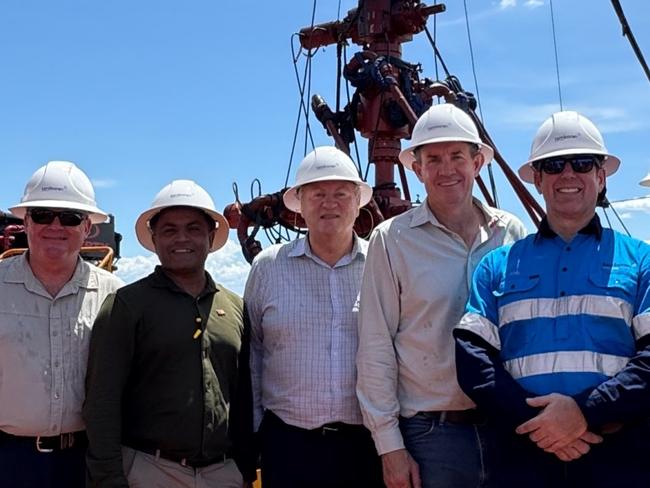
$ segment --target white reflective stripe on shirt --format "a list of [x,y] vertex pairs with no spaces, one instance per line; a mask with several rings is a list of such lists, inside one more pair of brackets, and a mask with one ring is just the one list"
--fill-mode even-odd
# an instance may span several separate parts
[[630,303],[620,298],[600,295],[576,295],[556,298],[542,298],[521,300],[499,307],[499,328],[515,321],[529,320],[539,318],[556,318],[561,316],[581,314],[606,317],[624,320],[626,324],[631,325],[633,309]]
[[466,313],[462,318],[456,328],[470,331],[476,334],[485,340],[494,347],[499,350],[501,349],[501,344],[497,326],[489,320],[481,315],[476,313]]
[[628,357],[603,354],[591,351],[559,351],[532,355],[514,359],[505,362],[503,367],[516,379],[536,375],[555,373],[584,372],[600,373],[609,376],[613,376],[621,370],[629,361]]
[[634,335],[637,340],[642,337],[650,333],[650,314],[644,314],[638,315],[633,318],[632,324]]

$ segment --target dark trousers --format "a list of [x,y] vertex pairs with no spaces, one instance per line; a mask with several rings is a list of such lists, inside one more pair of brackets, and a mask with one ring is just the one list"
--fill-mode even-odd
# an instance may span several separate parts
[[85,488],[85,456],[87,443],[77,443],[73,447],[46,453],[37,451],[34,439],[12,437],[0,434],[0,487],[5,488]]
[[592,446],[590,452],[577,460],[569,462],[560,461],[555,455],[546,453],[540,449],[525,436],[492,430],[490,434],[494,440],[496,462],[494,483],[490,485],[496,488],[620,488],[646,488],[650,486],[650,427],[647,421],[627,426],[617,433],[605,435],[603,443]]
[[307,430],[286,424],[271,412],[266,411],[260,430],[262,482],[264,488],[383,488],[381,461],[378,456],[369,432],[362,425],[330,424],[314,430]]

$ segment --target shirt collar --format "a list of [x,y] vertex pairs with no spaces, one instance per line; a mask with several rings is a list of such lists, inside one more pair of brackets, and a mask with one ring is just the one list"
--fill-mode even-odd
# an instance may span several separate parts
[[[10,283],[19,283],[24,284],[25,288],[30,291],[51,298],[41,282],[35,276],[28,260],[28,252],[27,252],[13,259],[8,270],[5,278],[5,282]],[[82,258],[78,257],[77,263],[73,274],[69,281],[66,283],[57,296],[62,296],[77,293],[79,288],[90,289],[98,289],[99,285],[96,274],[90,272],[90,266],[84,262]]]
[[[598,215],[594,214],[592,218],[583,228],[578,231],[579,234],[591,235],[595,236],[600,241],[603,230]],[[557,237],[557,233],[553,231],[548,223],[547,217],[544,217],[541,222],[538,231],[538,235],[544,238],[552,239]]]
[[[179,293],[188,294],[184,290],[177,285],[163,270],[161,266],[157,265],[154,271],[150,276],[154,287],[166,288]],[[201,296],[219,291],[219,289],[209,273],[205,270],[206,278],[206,284],[203,291],[198,295]]]
[[[367,248],[367,243],[358,237],[356,233],[353,233],[353,246],[350,252],[341,258],[334,267],[341,266],[348,264],[360,256],[361,258],[365,259]],[[324,263],[312,252],[307,236],[298,239],[292,242],[292,248],[288,253],[288,257],[293,258],[304,256],[320,263]]]
[[[431,210],[426,200],[425,202],[415,209],[410,224],[411,228],[420,226],[429,223],[435,226],[445,228],[445,226],[439,221]],[[498,212],[494,209],[484,204],[476,198],[472,198],[472,202],[483,214],[488,228],[496,227],[505,227],[507,223],[501,212]]]

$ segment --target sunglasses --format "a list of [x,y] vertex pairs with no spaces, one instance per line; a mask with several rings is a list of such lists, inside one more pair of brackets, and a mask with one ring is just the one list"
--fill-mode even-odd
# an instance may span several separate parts
[[535,170],[544,172],[544,173],[553,175],[562,173],[569,162],[574,172],[579,173],[588,173],[595,167],[601,168],[602,159],[595,156],[561,156],[563,157],[549,158],[533,162],[532,164]]
[[31,209],[28,214],[34,223],[42,225],[49,225],[58,217],[60,224],[67,227],[74,227],[78,226],[87,218],[87,214],[81,212],[69,210],[56,211],[47,209]]

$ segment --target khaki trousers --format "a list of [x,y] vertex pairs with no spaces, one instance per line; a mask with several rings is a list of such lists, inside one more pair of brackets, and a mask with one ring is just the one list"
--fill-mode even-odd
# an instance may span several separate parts
[[130,488],[241,488],[243,484],[243,478],[233,459],[200,468],[194,468],[186,466],[123,446],[122,450],[124,471],[128,481]]

